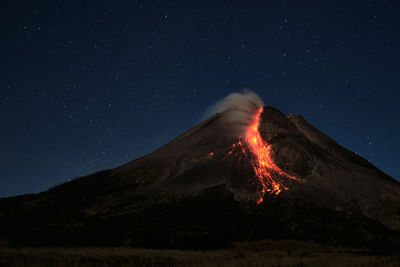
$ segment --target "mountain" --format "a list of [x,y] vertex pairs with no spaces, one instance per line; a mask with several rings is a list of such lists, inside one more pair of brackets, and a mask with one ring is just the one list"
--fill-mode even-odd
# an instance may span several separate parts
[[[253,140],[268,152],[262,152],[261,158],[255,155],[246,134],[253,125],[257,110],[252,104],[251,117],[237,122],[237,108],[228,108],[213,115],[152,153],[111,170],[106,170],[68,182],[41,193],[0,199],[0,239],[11,244],[29,246],[127,246],[169,248],[217,248],[230,246],[231,242],[249,241],[267,239],[290,239],[319,242],[323,244],[380,249],[398,249],[400,245],[400,184],[379,170],[366,160],[343,147],[315,128],[299,115],[285,115],[275,108],[266,106],[259,110],[256,128],[262,140]],[[272,160],[264,167],[264,160]]]

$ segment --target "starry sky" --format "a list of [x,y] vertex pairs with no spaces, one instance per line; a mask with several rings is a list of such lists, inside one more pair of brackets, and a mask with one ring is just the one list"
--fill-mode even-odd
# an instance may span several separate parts
[[207,108],[228,94],[249,88],[261,96],[266,104],[277,108],[286,113],[300,114],[316,127],[347,148],[357,153],[394,178],[400,179],[400,110],[398,102],[400,95],[400,3],[396,1],[120,1],[35,1],[1,0],[0,5],[0,172],[0,197],[42,191],[77,177],[120,165],[152,151],[201,121]]

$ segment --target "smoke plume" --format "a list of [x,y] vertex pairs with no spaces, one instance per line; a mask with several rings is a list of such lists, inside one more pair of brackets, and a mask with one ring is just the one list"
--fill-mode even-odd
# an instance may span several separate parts
[[259,108],[264,106],[262,99],[258,95],[251,91],[245,91],[241,93],[232,93],[227,96],[217,103],[210,108],[207,113],[210,115],[219,112],[223,112],[223,118],[226,123],[230,125],[228,126],[237,133],[242,134],[249,124],[250,125],[255,114]]

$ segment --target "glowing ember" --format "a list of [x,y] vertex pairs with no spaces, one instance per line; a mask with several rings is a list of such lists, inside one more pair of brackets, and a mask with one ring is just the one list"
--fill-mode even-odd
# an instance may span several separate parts
[[296,178],[288,174],[279,168],[274,162],[271,156],[271,145],[263,140],[259,132],[260,116],[263,111],[261,107],[255,115],[251,124],[247,129],[244,137],[240,137],[238,142],[232,145],[231,150],[226,155],[224,159],[233,153],[238,147],[242,153],[249,161],[252,166],[261,186],[260,197],[257,204],[263,203],[263,196],[267,193],[278,195],[283,190],[288,190],[288,188],[283,185],[283,179],[286,178],[296,180]]

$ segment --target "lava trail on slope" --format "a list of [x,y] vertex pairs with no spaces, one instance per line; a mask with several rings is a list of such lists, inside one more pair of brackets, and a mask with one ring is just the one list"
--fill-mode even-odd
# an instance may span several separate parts
[[[260,187],[258,204],[262,203],[265,195],[267,193],[278,195],[283,190],[289,190],[284,184],[286,179],[297,180],[297,178],[290,175],[277,166],[271,156],[272,150],[271,144],[263,140],[259,131],[260,117],[264,109],[261,107],[254,116],[251,123],[247,128],[245,132],[245,136],[240,136],[238,142],[233,144],[229,151],[223,159],[233,154],[238,155],[240,161],[244,156],[250,163],[258,180]],[[208,154],[211,158],[214,154],[214,151]]]

